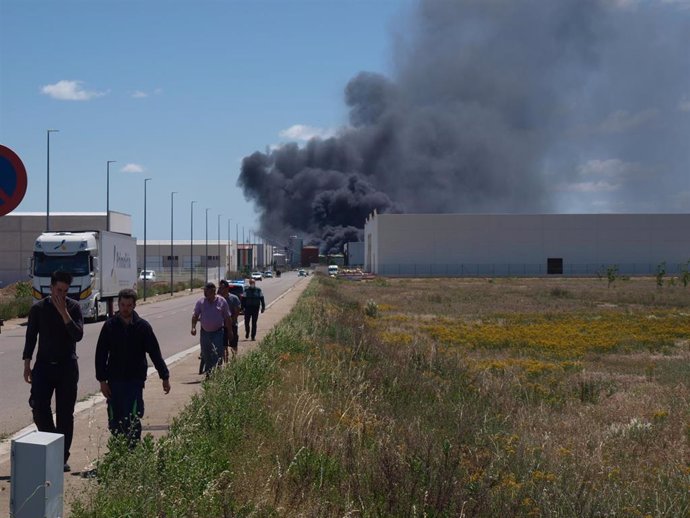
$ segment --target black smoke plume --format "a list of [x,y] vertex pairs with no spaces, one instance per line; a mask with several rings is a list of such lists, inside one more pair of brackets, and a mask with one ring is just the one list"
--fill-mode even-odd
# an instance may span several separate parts
[[[321,247],[322,252],[340,251],[344,242],[360,238],[365,219],[371,211],[429,213],[452,212],[508,212],[593,211],[603,199],[611,209],[667,207],[661,187],[666,185],[668,197],[686,173],[690,146],[680,144],[678,132],[688,137],[690,113],[690,10],[659,0],[640,4],[632,0],[422,0],[396,40],[396,65],[392,80],[376,73],[359,73],[345,87],[345,100],[349,109],[349,125],[332,138],[310,140],[303,148],[292,142],[268,153],[257,152],[244,158],[238,184],[260,212],[261,234],[276,241],[295,234]],[[591,192],[590,211],[567,205],[569,194]],[[648,203],[651,186],[655,186],[658,198]]]

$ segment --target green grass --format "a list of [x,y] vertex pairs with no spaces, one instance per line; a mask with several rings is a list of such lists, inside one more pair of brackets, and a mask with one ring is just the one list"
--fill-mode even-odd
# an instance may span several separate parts
[[[117,442],[99,465],[98,482],[73,506],[72,517],[164,517],[383,516],[475,517],[686,516],[690,513],[690,419],[686,345],[666,346],[663,351],[610,352],[562,362],[523,348],[494,350],[453,348],[436,342],[418,329],[418,307],[400,304],[401,299],[419,300],[419,288],[429,291],[425,313],[457,303],[481,316],[503,312],[511,304],[537,312],[540,304],[568,303],[589,309],[593,295],[611,300],[606,283],[584,290],[573,282],[553,293],[553,286],[523,289],[510,285],[513,301],[482,297],[485,281],[474,298],[448,283],[386,281],[385,289],[325,278],[312,281],[292,313],[262,342],[260,348],[214,375],[175,420],[167,436],[154,442],[150,437],[132,452]],[[634,303],[645,292],[620,294]],[[662,297],[659,306],[672,305],[672,300]],[[488,289],[506,288],[499,280]],[[684,298],[675,307],[688,307]]]

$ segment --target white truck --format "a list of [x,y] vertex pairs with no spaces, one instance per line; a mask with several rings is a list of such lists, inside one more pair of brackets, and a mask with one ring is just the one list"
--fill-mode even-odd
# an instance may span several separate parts
[[51,274],[57,270],[64,270],[72,274],[73,280],[68,292],[69,297],[79,302],[84,317],[96,321],[101,316],[106,314],[108,309],[107,303],[112,301],[123,288],[137,289],[136,239],[128,235],[106,231],[93,231],[65,232],[43,232],[35,241],[33,255],[30,262],[30,275],[32,282],[34,303],[49,295]]

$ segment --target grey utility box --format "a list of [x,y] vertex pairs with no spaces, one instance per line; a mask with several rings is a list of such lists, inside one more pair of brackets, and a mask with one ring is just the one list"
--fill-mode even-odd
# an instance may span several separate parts
[[62,434],[42,432],[31,432],[11,442],[11,480],[10,515],[14,518],[59,518],[63,516],[64,467],[64,438]]

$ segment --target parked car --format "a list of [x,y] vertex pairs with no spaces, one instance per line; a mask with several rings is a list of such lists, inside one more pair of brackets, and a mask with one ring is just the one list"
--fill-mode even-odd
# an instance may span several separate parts
[[139,275],[139,280],[144,281],[142,280],[151,281],[156,281],[156,272],[153,270],[142,270]]
[[303,269],[299,269],[298,272],[298,276],[301,277],[303,276],[307,276],[307,272]]
[[256,281],[259,281],[263,279],[263,277],[262,273],[257,271],[258,272],[255,272],[251,273],[251,278]]
[[264,278],[272,278],[273,276],[273,275],[272,271],[268,270],[263,273]]

